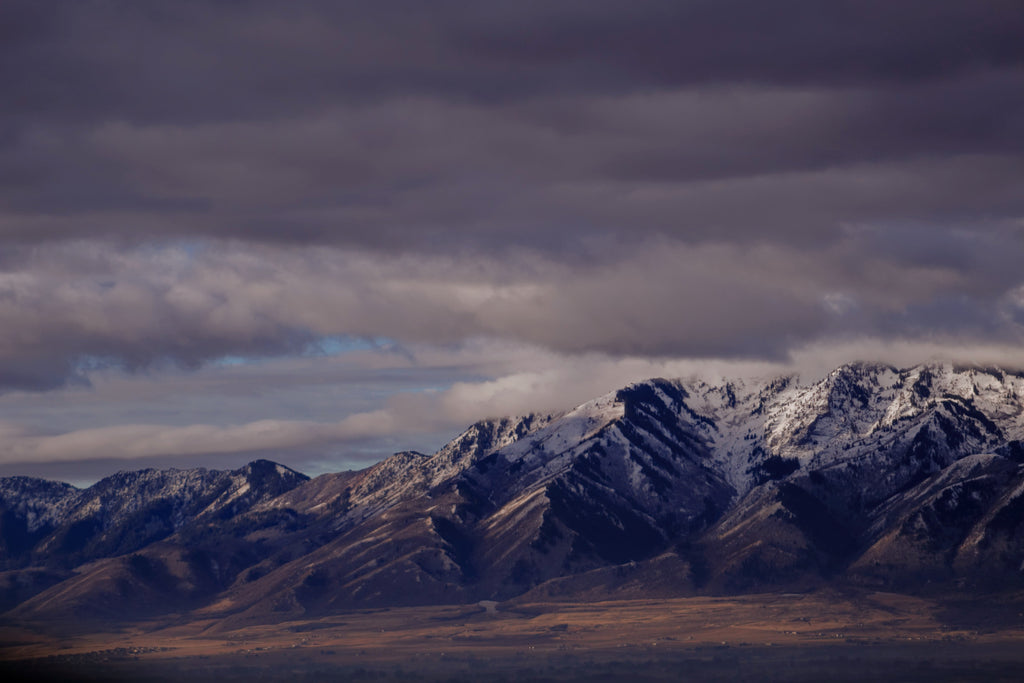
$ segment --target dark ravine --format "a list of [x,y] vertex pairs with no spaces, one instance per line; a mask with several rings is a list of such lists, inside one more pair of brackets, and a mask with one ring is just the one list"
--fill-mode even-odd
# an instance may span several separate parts
[[900,591],[1024,589],[1024,375],[997,369],[930,365],[901,370],[881,365],[852,363],[806,386],[792,378],[722,382],[649,380],[597,399],[566,413],[479,422],[434,455],[402,452],[366,470],[310,478],[264,459],[237,470],[147,470],[117,473],[86,489],[22,477],[0,479],[0,605],[8,622],[37,622],[67,618],[125,620],[151,615],[189,612],[230,625],[277,620],[357,607],[461,603],[531,594],[558,597],[695,595],[802,589],[843,584]]

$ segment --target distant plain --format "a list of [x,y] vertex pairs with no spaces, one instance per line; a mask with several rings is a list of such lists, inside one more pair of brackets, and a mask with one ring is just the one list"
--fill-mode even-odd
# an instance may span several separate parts
[[45,630],[10,623],[0,630],[0,657],[6,670],[34,680],[471,680],[485,674],[497,680],[821,680],[1019,680],[1024,674],[1024,602],[1018,595],[970,599],[929,599],[891,593],[829,590],[811,593],[592,602],[536,602],[521,600],[494,604],[388,608],[350,611],[314,619],[250,625],[227,631],[218,622],[184,614],[107,629],[82,623],[48,624]]

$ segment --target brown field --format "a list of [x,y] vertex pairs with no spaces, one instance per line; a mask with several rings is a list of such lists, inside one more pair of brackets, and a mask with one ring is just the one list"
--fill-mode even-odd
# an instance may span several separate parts
[[482,675],[511,680],[818,680],[1021,680],[1024,676],[1024,621],[1016,601],[949,603],[891,593],[826,593],[572,603],[502,603],[493,608],[470,605],[359,610],[322,618],[224,630],[222,622],[173,618],[136,624],[124,629],[94,629],[84,633],[74,624],[62,624],[63,632],[10,625],[0,627],[0,658],[11,671],[35,679],[110,680],[472,680]]

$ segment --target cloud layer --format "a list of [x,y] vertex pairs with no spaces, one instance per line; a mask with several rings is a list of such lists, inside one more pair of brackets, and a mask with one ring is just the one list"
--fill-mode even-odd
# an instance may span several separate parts
[[[855,233],[833,246],[816,249],[763,245],[690,245],[660,242],[633,247],[600,264],[569,264],[527,252],[500,259],[479,255],[472,259],[433,255],[388,257],[335,248],[177,247],[113,250],[89,243],[35,250],[0,273],[0,378],[9,387],[51,389],[109,363],[133,371],[169,360],[186,369],[228,356],[264,356],[314,351],[318,340],[341,337],[385,337],[403,344],[458,345],[475,338],[508,340],[565,353],[601,352],[612,356],[783,359],[803,347],[853,335],[924,342],[944,339],[951,343],[1015,343],[1024,339],[1024,298],[1013,250],[990,254],[991,246],[951,234],[923,237],[916,230],[907,235]],[[898,253],[902,240],[927,239],[924,253],[911,246],[906,255]],[[887,245],[887,254],[874,253],[879,243]]]
[[[0,391],[49,391],[54,427],[48,431],[8,418],[6,461],[246,451],[256,441],[310,449],[381,434],[421,413],[423,433],[481,412],[437,407],[466,387],[529,386],[538,406],[570,399],[554,387],[569,382],[571,368],[621,380],[620,365],[739,361],[799,364],[826,347],[866,353],[994,355],[1013,364],[1024,326],[1024,14],[1013,0],[704,1],[464,2],[180,2],[169,8],[116,0],[43,3],[11,0],[0,11]],[[352,397],[338,416],[307,419],[274,403],[188,424],[131,414],[126,402],[88,425],[56,410],[111,367],[167,383],[230,360],[309,358],[340,339],[384,339],[419,360],[429,347],[452,353],[452,372],[427,401],[378,374],[374,392],[424,404],[404,412],[382,399],[370,407]],[[469,378],[473,344],[560,359],[543,370],[514,361]]]
[[270,241],[370,246],[387,251],[464,248],[491,250],[517,245],[574,252],[582,238],[654,235],[689,241],[819,242],[836,239],[845,225],[919,223],[986,229],[1010,223],[1019,229],[1024,125],[1024,20],[1014,2],[945,0],[886,2],[699,2],[475,3],[343,3],[185,2],[163,11],[128,2],[71,2],[48,6],[16,0],[5,4],[1,81],[4,87],[1,236],[16,242],[106,236],[135,240],[188,235]]

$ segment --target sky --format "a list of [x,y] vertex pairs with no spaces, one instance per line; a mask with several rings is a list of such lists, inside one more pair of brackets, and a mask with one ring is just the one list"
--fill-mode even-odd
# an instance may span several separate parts
[[793,372],[812,377],[846,361],[879,360],[904,366],[938,358],[1024,367],[1024,14],[1018,0],[837,0],[337,1],[250,1],[4,0],[0,16],[0,475],[33,475],[85,484],[121,469],[201,466],[224,469],[264,456],[311,474],[364,467],[402,448],[431,452],[475,420],[508,414],[561,410],[645,377]]

